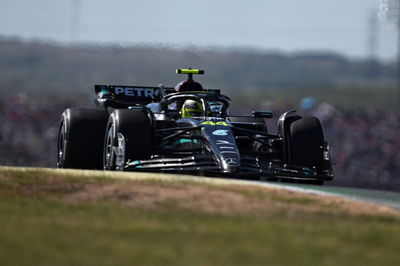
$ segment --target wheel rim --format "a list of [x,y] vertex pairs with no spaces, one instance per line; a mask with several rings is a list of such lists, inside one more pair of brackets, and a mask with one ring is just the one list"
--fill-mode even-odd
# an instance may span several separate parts
[[64,158],[65,150],[64,152],[65,146],[65,126],[63,122],[62,124],[59,132],[58,145],[58,164],[57,162],[58,167],[63,167],[64,165]]
[[114,140],[113,133],[113,126],[111,125],[108,130],[104,149],[104,169],[107,170],[112,170],[113,168],[114,151],[113,146],[113,138]]
[[115,161],[116,169],[117,170],[122,171],[124,170],[125,162],[125,151],[126,147],[125,143],[125,139],[123,135],[124,134],[118,133],[117,135],[118,145],[114,150],[116,157]]

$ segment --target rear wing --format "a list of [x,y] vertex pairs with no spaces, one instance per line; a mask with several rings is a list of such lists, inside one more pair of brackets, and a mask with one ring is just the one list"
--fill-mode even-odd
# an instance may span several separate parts
[[98,103],[106,107],[122,108],[134,105],[145,105],[153,102],[157,102],[161,100],[163,96],[171,93],[175,92],[174,88],[168,88],[161,86],[157,87],[137,86],[108,85],[95,85],[95,92],[98,98],[97,99]]

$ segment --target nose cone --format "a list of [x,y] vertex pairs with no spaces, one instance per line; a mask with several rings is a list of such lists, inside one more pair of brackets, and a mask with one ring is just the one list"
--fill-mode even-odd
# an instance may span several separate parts
[[215,156],[219,162],[222,171],[226,173],[236,173],[240,171],[240,157],[238,148],[233,134],[230,127],[225,121],[219,124],[217,123],[209,124],[205,124],[202,130],[204,135],[208,141]]

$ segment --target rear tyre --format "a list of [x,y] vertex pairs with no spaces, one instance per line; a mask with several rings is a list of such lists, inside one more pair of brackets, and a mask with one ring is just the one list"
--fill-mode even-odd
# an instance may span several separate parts
[[58,138],[58,162],[57,164],[59,168],[88,169],[102,169],[102,149],[104,137],[104,133],[107,122],[107,114],[106,110],[81,108],[69,108],[64,111],[61,117]]
[[[290,125],[289,136],[289,164],[311,168],[315,167],[318,173],[324,170],[323,149],[325,141],[323,130],[319,119],[315,117],[305,117],[295,121]],[[317,181],[313,181],[310,183],[322,185],[323,181],[318,180]]]
[[152,120],[147,111],[143,109],[122,109],[116,110],[110,115],[107,125],[104,142],[103,163],[104,170],[123,170],[125,165],[129,161],[148,159],[150,156],[153,145],[154,133],[152,122]]

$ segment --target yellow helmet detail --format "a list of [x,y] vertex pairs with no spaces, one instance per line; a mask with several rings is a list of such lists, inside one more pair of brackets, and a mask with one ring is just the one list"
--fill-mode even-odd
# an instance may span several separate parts
[[181,111],[182,117],[194,117],[203,116],[204,114],[204,110],[202,105],[200,102],[193,100],[186,100],[183,105]]

